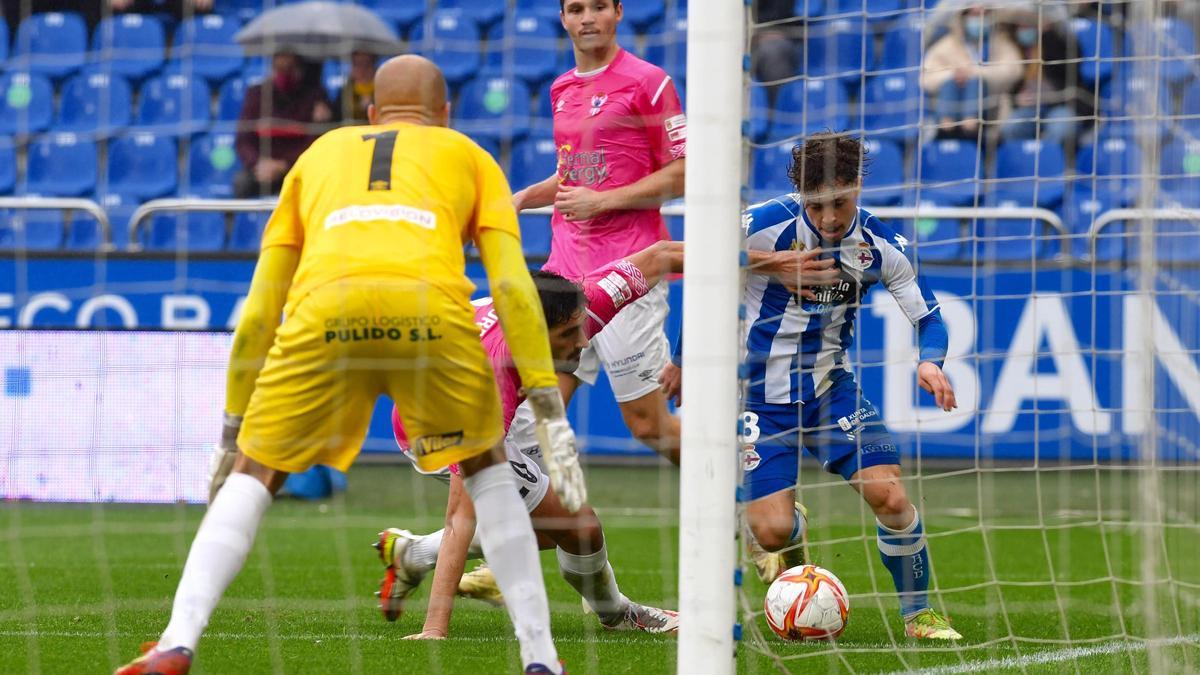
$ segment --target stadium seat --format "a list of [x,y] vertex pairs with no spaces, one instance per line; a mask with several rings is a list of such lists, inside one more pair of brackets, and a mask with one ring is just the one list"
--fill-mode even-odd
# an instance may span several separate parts
[[665,4],[663,0],[640,0],[636,2],[630,2],[625,6],[623,22],[627,22],[641,32],[647,32],[651,24],[662,19],[665,13]]
[[525,81],[531,88],[535,88],[558,74],[558,64],[560,56],[559,39],[562,30],[557,21],[545,13],[535,12],[518,12],[493,26],[488,36],[488,66],[490,70],[510,74]]
[[905,143],[915,140],[919,135],[924,105],[926,99],[920,88],[919,76],[916,72],[898,73],[872,76],[868,78],[863,102],[861,107],[863,115],[862,126],[864,134],[871,137]]
[[197,134],[208,126],[210,119],[210,92],[203,79],[190,77],[184,74],[173,74],[154,77],[143,86],[134,125],[142,130],[154,130],[160,133],[177,135]]
[[[1050,234],[1039,220],[1030,218],[1021,218],[989,219],[979,218],[974,220],[975,244],[975,257],[979,262],[994,261],[1030,261],[1042,255],[1045,251],[1059,249],[1047,246],[1046,240]],[[987,196],[984,206],[1008,209],[1030,206],[1017,198],[995,193]]]
[[1156,223],[1155,237],[1156,249],[1156,258],[1161,263],[1193,263],[1200,262],[1200,222],[1192,220],[1169,220]]
[[768,87],[753,83],[750,88],[750,105],[749,120],[747,131],[750,140],[756,143],[763,143],[768,136],[770,130],[771,110],[769,99]]
[[870,30],[860,18],[839,18],[809,21],[806,35],[807,57],[803,72],[810,77],[837,76],[848,86],[857,91],[865,68],[873,63],[873,37]]
[[260,248],[264,229],[271,212],[235,212],[227,248],[234,251],[255,251]]
[[233,179],[240,167],[235,148],[235,133],[212,133],[197,137],[192,141],[188,152],[187,175],[186,182],[181,185],[181,192],[207,198],[226,199],[233,198]]
[[913,250],[921,261],[946,260],[960,260],[964,258],[964,239],[962,222],[957,219],[920,218],[912,221],[908,220],[900,221],[900,230],[913,244]]
[[426,4],[425,0],[363,0],[362,4],[373,11],[386,21],[391,23],[401,37],[409,36],[412,30],[421,23],[425,16]]
[[440,10],[456,10],[461,12],[463,17],[475,23],[482,33],[486,29],[504,18],[508,4],[507,0],[438,0],[437,5]]
[[883,24],[894,20],[901,11],[907,8],[907,0],[838,0],[836,13],[846,15],[862,15],[873,25]]
[[135,82],[139,82],[159,70],[163,66],[165,49],[165,30],[161,21],[156,16],[136,14],[122,14],[104,18],[98,25],[92,38],[92,58],[101,71],[125,77]]
[[617,26],[616,36],[617,42],[623,49],[640,57],[645,56],[638,41],[638,34],[631,23],[622,22]]
[[669,10],[664,21],[664,31],[647,35],[646,57],[648,61],[660,66],[669,74],[678,81],[686,80],[687,27],[688,23],[686,8]]
[[1184,90],[1181,108],[1182,114],[1177,120],[1177,132],[1194,139],[1200,139],[1200,79],[1192,83]]
[[1077,17],[1072,20],[1072,28],[1079,46],[1079,53],[1082,60],[1080,64],[1080,75],[1089,86],[1107,80],[1112,75],[1114,54],[1114,36],[1111,26],[1106,22],[1084,17]]
[[913,13],[891,25],[884,36],[882,50],[877,67],[886,73],[907,72],[918,73],[924,49],[923,40],[924,21],[921,13]]
[[100,72],[89,73],[85,71],[71,77],[63,86],[60,97],[59,114],[54,130],[84,134],[110,135],[130,125],[132,114],[132,89],[124,77]]
[[136,133],[113,139],[108,147],[106,180],[108,191],[130,196],[143,201],[164,196],[175,192],[177,185],[178,159],[175,138],[144,133]]
[[454,108],[455,128],[475,138],[514,139],[523,137],[529,133],[530,103],[531,96],[525,84],[520,80],[499,76],[484,75],[467,83],[461,92],[458,105]]
[[233,77],[223,83],[219,89],[217,103],[217,122],[237,122],[240,116],[245,96],[250,84],[244,77]]
[[1171,202],[1190,208],[1200,208],[1200,140],[1176,140],[1163,147],[1160,163],[1160,180],[1159,187],[1163,194],[1164,201]]
[[47,250],[56,250],[62,245],[64,230],[64,216],[60,210],[0,210],[0,249]]
[[1175,85],[1180,85],[1193,77],[1200,63],[1194,31],[1188,23],[1177,18],[1159,17],[1154,24],[1135,24],[1126,31],[1124,55],[1131,58],[1137,57],[1135,50],[1139,37],[1145,40],[1145,44],[1157,45],[1157,62],[1158,72],[1163,81]]
[[92,141],[71,133],[54,133],[39,137],[29,146],[26,182],[23,191],[28,194],[47,196],[76,197],[92,193],[97,185],[97,145]]
[[510,183],[515,191],[546,179],[557,171],[558,154],[554,139],[548,133],[528,136],[514,145],[511,158]]
[[1123,207],[1133,204],[1139,196],[1142,155],[1138,144],[1131,140],[1120,136],[1102,136],[1093,143],[1080,148],[1076,160],[1076,174],[1083,181],[1094,185],[1097,192],[1103,193],[1110,204]]
[[793,192],[794,188],[787,173],[792,161],[792,150],[794,143],[788,142],[764,147],[752,149],[750,183],[751,191],[750,200],[761,201],[785,193]]
[[9,57],[9,31],[7,22],[3,20],[0,20],[0,65],[3,65]]
[[26,135],[40,132],[49,128],[53,114],[54,95],[53,88],[49,81],[42,76],[22,73],[6,73],[0,77],[0,92],[3,102],[0,106],[0,134],[9,135]]
[[828,129],[843,130],[849,126],[847,112],[849,106],[846,93],[836,79],[809,79],[789,82],[778,89],[768,138],[773,142],[815,133]]
[[225,247],[226,237],[226,218],[224,213],[216,212],[182,212],[158,214],[150,217],[142,231],[142,246],[147,251],[172,251],[207,252],[220,251]]
[[527,256],[547,256],[550,251],[552,237],[551,216],[534,214],[522,214],[519,219],[523,250]]
[[[456,10],[438,10],[424,22],[415,25],[410,36],[410,49],[431,59],[442,69],[445,78],[452,88],[456,88],[468,79],[476,75],[480,67],[480,34],[475,23],[465,18]],[[426,30],[427,25],[432,30]]]
[[237,19],[219,14],[210,14],[190,18],[183,21],[175,35],[172,63],[167,68],[172,72],[178,72],[203,78],[216,85],[235,74],[243,65],[243,49],[234,42],[234,36],[241,26]]
[[87,49],[87,31],[83,18],[76,13],[49,12],[33,14],[21,22],[16,34],[11,59],[7,66],[7,70],[32,73],[45,76],[55,80],[61,80],[81,68],[85,62]]
[[867,167],[863,182],[862,202],[874,206],[888,206],[898,204],[905,193],[904,149],[891,141],[868,139],[864,144],[867,154]]
[[795,0],[793,12],[796,17],[807,18],[822,17],[826,12],[826,0]]
[[[1064,222],[1071,231],[1071,251],[1074,256],[1081,259],[1092,259],[1091,242],[1088,235],[1095,220],[1104,213],[1119,207],[1111,198],[1110,194],[1102,190],[1095,190],[1090,180],[1081,180],[1074,184],[1065,202],[1064,215]],[[1100,232],[1096,240],[1095,259],[1099,261],[1121,260],[1127,235],[1121,223],[1114,223]]]
[[1052,209],[1058,207],[1062,201],[1065,187],[1064,180],[1065,159],[1062,147],[1055,143],[1039,140],[1024,140],[1002,143],[997,151],[996,170],[996,191],[1002,201],[1014,201],[1020,204]]
[[7,195],[12,193],[16,185],[17,169],[17,163],[14,143],[12,137],[0,136],[0,195]]
[[957,206],[974,205],[979,201],[980,193],[981,163],[976,143],[953,139],[943,139],[925,143],[919,150],[919,172],[916,178],[918,190],[917,201],[924,203],[933,203],[943,206]]

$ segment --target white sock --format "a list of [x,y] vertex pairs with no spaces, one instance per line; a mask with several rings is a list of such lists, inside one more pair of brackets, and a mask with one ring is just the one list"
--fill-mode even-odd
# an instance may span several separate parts
[[262,517],[272,500],[271,493],[256,479],[244,473],[232,473],[210,505],[192,544],[175,596],[170,622],[160,638],[158,646],[162,651],[182,646],[194,651],[213,611],[227,587],[239,573],[252,546]]
[[486,557],[505,599],[505,604],[520,644],[523,664],[539,663],[556,670],[560,667],[550,631],[548,602],[542,578],[536,540],[529,515],[518,493],[513,474],[507,465],[496,464],[466,478],[464,482],[474,504],[477,517],[477,528]]
[[611,625],[623,617],[629,601],[619,590],[614,573],[608,561],[605,547],[601,546],[600,550],[590,555],[575,555],[558,548],[556,552],[562,577],[582,596],[604,624]]
[[[406,548],[402,562],[406,569],[414,572],[427,573],[435,569],[438,555],[443,539],[445,530],[443,529],[423,536]],[[467,560],[475,560],[483,557],[482,547],[479,538],[478,527],[468,547]]]

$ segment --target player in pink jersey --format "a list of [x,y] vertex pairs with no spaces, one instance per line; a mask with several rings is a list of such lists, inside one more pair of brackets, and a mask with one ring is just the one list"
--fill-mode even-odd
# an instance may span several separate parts
[[[619,0],[560,0],[561,22],[573,43],[576,67],[555,80],[550,91],[559,164],[554,175],[513,195],[517,210],[554,205],[552,252],[544,268],[575,280],[603,264],[634,253],[668,236],[659,209],[664,202],[683,195],[687,125],[673,81],[663,70],[619,48],[615,32],[624,12]],[[573,388],[579,380],[593,384],[602,362],[626,424],[636,438],[678,463],[678,419],[668,414],[665,396],[659,391],[657,377],[669,360],[669,346],[663,328],[667,312],[667,289],[664,283],[620,314],[583,355],[575,377],[563,381]]]

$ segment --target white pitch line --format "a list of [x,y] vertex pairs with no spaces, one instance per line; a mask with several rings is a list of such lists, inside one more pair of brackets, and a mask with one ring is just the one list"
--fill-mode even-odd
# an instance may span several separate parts
[[1200,644],[1200,633],[1191,635],[1145,642],[1128,642],[1039,652],[1016,657],[1009,657],[949,666],[942,666],[914,671],[916,675],[952,675],[964,673],[994,672],[999,670],[1024,669],[1032,666],[1073,661],[1083,658],[1126,652],[1145,652],[1150,644],[1162,647],[1166,647],[1187,644]]
[[[117,637],[145,637],[145,633],[133,633],[125,631],[107,632],[94,631],[14,630],[0,630],[0,637],[25,638],[94,638]],[[554,636],[555,643],[591,644],[631,644],[631,639],[614,636],[609,636],[598,628],[594,636]],[[352,636],[343,633],[335,634],[279,634],[280,641],[322,642],[349,641]],[[493,636],[449,637],[445,641],[452,642],[457,641],[475,643],[516,643],[515,639],[505,633]],[[240,640],[263,640],[266,636],[261,633],[212,632],[203,634],[205,638]],[[399,642],[403,639],[399,632],[395,636],[366,633],[355,636],[358,640],[366,642],[394,641]],[[677,642],[672,638],[665,637],[661,640],[637,640],[638,645],[660,645],[674,649]]]

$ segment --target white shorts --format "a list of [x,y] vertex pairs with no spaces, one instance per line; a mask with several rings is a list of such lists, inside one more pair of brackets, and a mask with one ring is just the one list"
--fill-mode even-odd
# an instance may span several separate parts
[[[528,511],[532,512],[543,500],[550,486],[549,479],[541,463],[541,452],[536,436],[532,410],[524,402],[518,409],[508,435],[505,439],[505,449],[506,459],[516,478],[517,487]],[[419,473],[436,478],[448,484],[451,473],[449,467],[434,471],[424,471],[416,464],[415,457],[407,447],[401,446],[401,450]]]
[[623,308],[603,330],[592,338],[589,346],[583,350],[575,376],[585,383],[594,384],[602,362],[617,402],[621,403],[638,399],[657,389],[659,375],[670,360],[670,345],[665,333],[664,325],[669,310],[667,284],[661,282],[642,298]]

